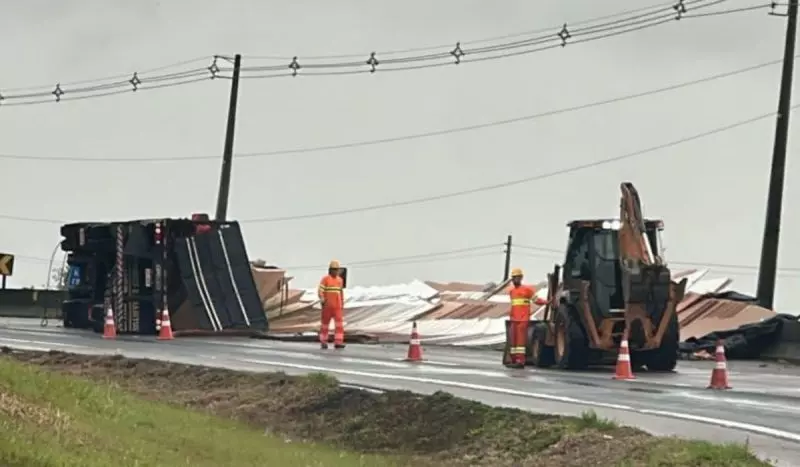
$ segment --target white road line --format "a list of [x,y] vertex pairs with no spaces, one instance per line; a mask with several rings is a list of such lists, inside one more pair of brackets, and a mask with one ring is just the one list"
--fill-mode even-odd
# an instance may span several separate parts
[[370,392],[376,394],[382,394],[386,392],[386,391],[380,389],[372,388],[365,387],[357,385],[344,383],[340,383],[340,386],[343,387],[361,390],[363,391]]
[[[25,339],[17,339],[5,337],[0,337],[0,344],[6,341],[10,341],[12,342],[26,345],[31,344],[45,345],[65,347],[74,348],[85,348],[90,346],[82,345],[78,345],[58,342],[48,341],[31,340]],[[17,344],[9,344],[9,346],[14,346]]]
[[276,350],[265,348],[256,349],[254,348],[248,348],[244,349],[239,349],[238,352],[256,355],[267,355],[284,356],[290,358],[294,358],[312,360],[321,360],[324,358],[319,355],[307,353],[298,353]]
[[576,399],[572,397],[522,391],[507,388],[447,380],[392,374],[386,374],[374,373],[281,362],[251,359],[239,359],[244,362],[256,364],[341,374],[371,378],[407,381],[419,383],[453,387],[484,392],[490,392],[552,401],[570,404],[590,406],[606,408],[692,421],[752,432],[800,443],[800,434],[747,423],[675,412],[643,409],[638,409],[631,406]]
[[687,392],[678,393],[679,396],[694,399],[708,401],[719,402],[736,406],[746,405],[772,411],[779,413],[784,413],[789,412],[800,413],[800,408],[788,405],[784,402],[778,403],[773,403],[741,398],[729,398],[722,396],[718,397],[701,395]]
[[682,413],[667,412],[655,410],[641,409],[636,412],[646,414],[669,417],[721,426],[729,428],[752,432],[795,442],[800,442],[800,434],[742,422],[738,422],[722,419],[713,418]]
[[432,373],[458,375],[470,375],[495,378],[499,377],[502,378],[509,378],[512,376],[508,373],[466,368],[439,368],[421,365],[416,367],[416,371],[423,373]]
[[390,361],[375,360],[341,356],[332,356],[329,360],[351,363],[397,368],[407,369],[412,368],[412,365],[408,363],[402,363]]
[[201,341],[195,341],[195,343],[205,344],[209,344],[221,346],[236,347],[243,347],[259,349],[274,349],[275,347],[268,344],[256,344],[244,342],[233,341],[227,342],[208,340],[203,340]]
[[[422,363],[425,364],[453,367],[464,366],[461,363],[447,362],[435,360],[430,360],[426,358]],[[396,361],[402,361],[407,357],[400,357],[393,359]]]
[[634,410],[629,406],[607,403],[583,401],[570,397],[539,393],[534,393],[505,388],[455,381],[435,379],[423,377],[383,373],[374,373],[355,370],[340,369],[309,365],[253,359],[236,359],[246,363],[292,368],[313,371],[335,373],[372,378],[397,380],[456,387],[487,392],[493,392],[541,399],[567,403],[589,405],[624,410]]
[[49,352],[54,349],[48,347],[36,346],[27,345],[23,344],[12,344],[7,346],[19,350],[32,351]]

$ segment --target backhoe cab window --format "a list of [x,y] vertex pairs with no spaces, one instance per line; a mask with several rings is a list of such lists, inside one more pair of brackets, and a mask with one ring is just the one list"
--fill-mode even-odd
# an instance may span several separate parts
[[592,233],[591,229],[579,228],[573,228],[570,234],[570,238],[567,250],[567,255],[565,261],[565,271],[573,278],[578,279],[585,278],[589,273],[589,241]]

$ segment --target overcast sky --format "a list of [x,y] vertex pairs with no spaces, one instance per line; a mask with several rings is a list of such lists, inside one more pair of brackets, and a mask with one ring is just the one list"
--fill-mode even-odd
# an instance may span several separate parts
[[[509,232],[519,244],[550,249],[564,248],[567,219],[617,215],[621,180],[632,181],[639,188],[646,216],[664,218],[669,260],[676,262],[758,264],[775,121],[768,119],[647,155],[513,187],[428,203],[334,217],[274,223],[243,221],[385,203],[488,185],[613,157],[744,120],[776,109],[780,66],[771,67],[654,96],[518,123],[444,136],[341,150],[235,160],[229,217],[242,220],[249,254],[279,265],[320,265],[319,270],[296,270],[299,286],[317,281],[329,258],[350,262],[496,244],[476,257],[353,269],[352,283],[377,284],[419,279],[477,281],[499,280],[502,270],[502,243]],[[766,15],[767,10],[692,19],[603,40],[501,60],[394,73],[242,81],[235,152],[257,152],[383,138],[505,119],[653,89],[781,58],[786,19]],[[630,0],[391,1],[379,0],[213,1],[30,0],[6,4],[0,20],[0,90],[104,77],[201,57],[242,53],[244,67],[287,63],[247,58],[253,56],[335,55],[393,50],[462,42],[574,22],[643,6]],[[0,153],[25,156],[130,158],[166,156],[218,156],[222,151],[230,81],[220,80],[167,89],[56,104],[0,108]],[[0,159],[3,193],[0,214],[74,221],[187,216],[193,212],[214,212],[220,161],[97,163]],[[0,250],[19,255],[11,286],[42,285],[46,276],[46,261],[59,238],[58,224],[0,220]],[[800,212],[795,205],[800,193],[791,138],[780,257],[781,267],[800,267]],[[558,255],[521,251],[514,259],[536,281],[550,268]],[[780,275],[777,303],[782,309],[799,308],[798,273]],[[755,269],[715,269],[710,277],[730,276],[743,293],[755,290]],[[710,10],[754,5],[750,0],[730,0]]]

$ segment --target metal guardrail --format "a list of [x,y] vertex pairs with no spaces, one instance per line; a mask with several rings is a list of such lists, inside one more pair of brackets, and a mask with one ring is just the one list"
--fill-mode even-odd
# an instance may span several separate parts
[[6,289],[0,291],[0,317],[15,318],[59,318],[61,315],[61,304],[67,297],[67,292],[59,290],[27,289]]

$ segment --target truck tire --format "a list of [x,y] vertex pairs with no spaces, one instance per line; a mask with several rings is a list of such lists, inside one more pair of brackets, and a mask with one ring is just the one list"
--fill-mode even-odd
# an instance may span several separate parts
[[583,369],[588,366],[589,354],[589,350],[588,343],[585,336],[582,324],[572,316],[569,308],[560,307],[554,323],[555,333],[554,363],[557,367],[563,369]]
[[542,368],[549,368],[555,364],[554,349],[553,347],[545,345],[546,337],[546,333],[549,332],[547,327],[543,326],[534,330],[531,346],[532,352],[532,362],[534,366]]
[[679,348],[679,325],[677,317],[675,313],[673,313],[666,331],[663,337],[660,347],[647,352],[647,357],[645,358],[647,369],[654,372],[670,372],[674,370],[677,364]]

